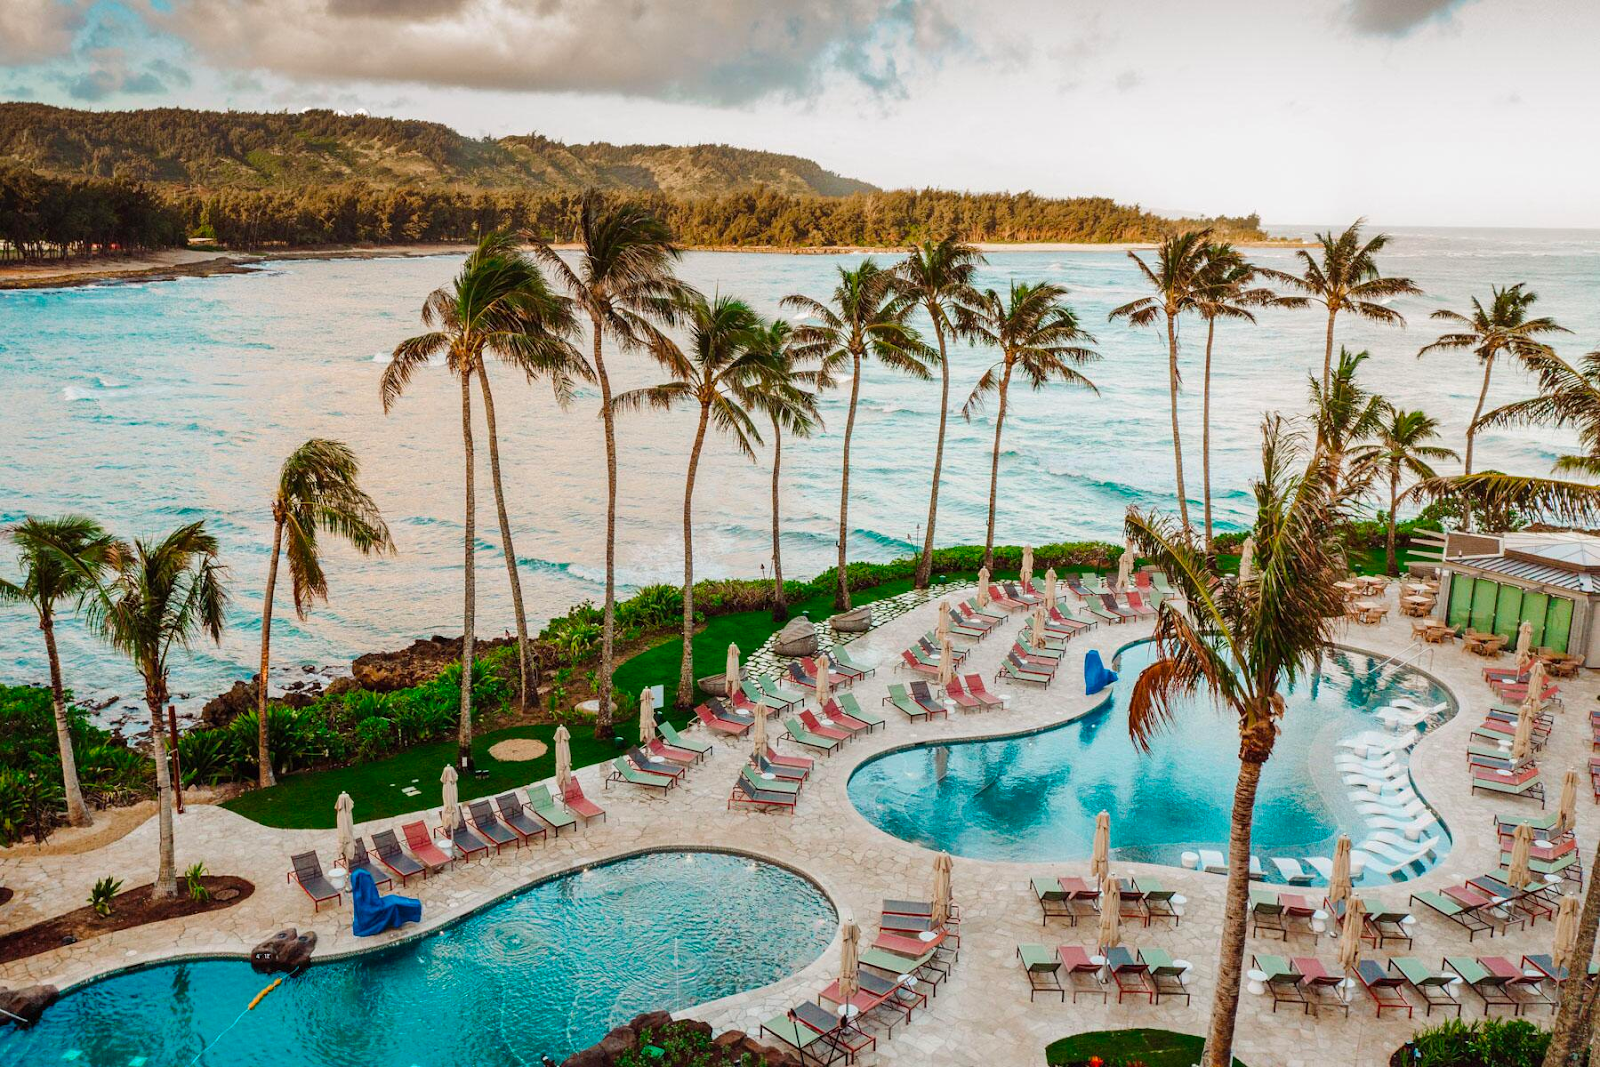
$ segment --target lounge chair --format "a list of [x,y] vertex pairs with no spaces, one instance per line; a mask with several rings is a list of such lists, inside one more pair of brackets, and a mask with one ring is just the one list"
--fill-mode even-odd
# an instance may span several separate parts
[[796,743],[818,750],[830,755],[839,748],[842,742],[839,738],[811,732],[798,718],[790,717],[785,720],[785,735]]
[[963,700],[980,710],[986,711],[1003,707],[1003,703],[993,695],[984,691],[980,692],[973,689],[969,679],[976,676],[981,684],[981,676],[973,675],[965,679],[953,675],[946,691],[962,707],[968,706]]
[[999,607],[1009,610],[1023,609],[1030,606],[1026,601],[1013,598],[1006,593],[999,585],[991,584],[988,589],[990,602]]
[[678,780],[686,777],[686,767],[682,764],[674,762],[664,755],[656,754],[638,745],[627,750],[626,756],[640,772]]
[[1290,961],[1295,970],[1303,976],[1302,988],[1313,1012],[1319,1014],[1324,1006],[1339,1008],[1348,1017],[1350,1005],[1348,1000],[1339,995],[1341,986],[1345,980],[1343,974],[1329,967],[1314,957],[1294,957]]
[[518,849],[522,846],[524,839],[522,835],[501,824],[495,815],[491,802],[487,800],[476,800],[468,803],[466,814],[470,816],[470,820],[480,836],[495,848],[496,854],[500,854],[505,844],[514,844]]
[[1545,792],[1537,766],[1530,766],[1519,771],[1511,772],[1481,767],[1472,769],[1471,792],[1485,791],[1538,800],[1542,809],[1545,803]]
[[1249,892],[1249,912],[1252,928],[1252,936],[1263,937],[1263,931],[1285,941],[1289,935],[1285,920],[1285,909],[1279,901],[1276,893],[1269,890],[1251,888]]
[[[480,853],[486,856],[490,847],[490,843],[469,829],[466,812],[458,809],[455,827],[449,833],[449,837],[458,855],[465,861]],[[439,831],[444,832],[444,813],[441,812]]]
[[[562,824],[551,822],[548,818],[541,822],[530,816],[530,807],[525,807],[513,792],[495,797],[495,804],[499,810],[502,822],[525,841],[531,841],[536,837],[544,840],[552,829],[558,834]],[[575,825],[576,821],[572,816],[562,813],[567,826]],[[532,816],[540,816],[539,812],[533,809]],[[549,800],[549,792],[545,789],[545,797]],[[553,800],[549,801],[553,809]]]
[[817,680],[803,668],[798,660],[789,660],[786,669],[789,681],[803,690],[814,695],[817,689]]
[[1265,985],[1272,998],[1273,1014],[1281,1003],[1299,1004],[1304,1015],[1310,1012],[1311,1005],[1302,987],[1304,976],[1294,969],[1287,959],[1280,956],[1257,953],[1252,956],[1251,967],[1265,976]]
[[1381,1018],[1384,1010],[1404,1010],[1408,1019],[1412,1017],[1413,1008],[1400,992],[1405,980],[1397,974],[1393,974],[1379,961],[1369,958],[1357,960],[1356,977],[1374,1003],[1376,1017]]
[[1025,635],[1017,640],[1016,648],[1025,661],[1036,663],[1052,671],[1059,667],[1065,655],[1064,648],[1054,648],[1034,644]]
[[763,709],[762,713],[782,712],[803,702],[803,694],[790,694],[797,698],[792,700],[771,695],[754,679],[745,679],[741,681],[738,693],[729,695],[731,700],[740,694],[756,709]]
[[1125,599],[1131,609],[1141,616],[1147,617],[1154,616],[1158,610],[1155,604],[1150,602],[1142,591],[1133,589],[1125,592]]
[[857,732],[864,730],[864,725],[855,729],[831,723],[824,723],[810,710],[801,710],[798,717],[800,722],[806,730],[815,735],[839,741],[849,740]]
[[364,870],[373,880],[375,889],[379,884],[393,889],[393,880],[375,865],[362,838],[356,837],[353,844],[353,853],[351,859],[343,865],[352,876],[356,870]]
[[1147,967],[1149,977],[1153,986],[1153,1002],[1159,1004],[1163,998],[1182,997],[1186,1005],[1191,1002],[1191,995],[1187,989],[1184,977],[1187,968],[1178,964],[1166,950],[1157,948],[1144,948],[1139,950],[1139,959]]
[[945,694],[947,699],[963,710],[987,710],[988,705],[968,693],[957,677],[953,676],[945,687]]
[[707,705],[701,704],[695,708],[695,715],[701,723],[709,729],[718,732],[737,736],[743,734],[751,728],[752,723],[731,721],[715,715]]
[[637,768],[628,758],[619,756],[611,762],[610,769],[604,780],[606,789],[613,782],[626,782],[632,784],[665,790],[675,787],[678,781],[676,776],[646,772]]
[[1041,908],[1042,917],[1040,925],[1046,925],[1051,918],[1067,918],[1072,925],[1076,925],[1077,917],[1075,910],[1070,907],[1070,895],[1063,887],[1058,878],[1048,877],[1035,877],[1030,880],[1031,887]]
[[801,791],[803,783],[797,781],[780,778],[775,774],[770,778],[765,777],[764,773],[751,764],[747,763],[740,767],[740,774],[753,788],[766,791],[798,796]]
[[1083,608],[1099,622],[1116,624],[1125,621],[1122,615],[1108,610],[1098,596],[1090,595],[1084,600]]
[[1137,618],[1138,614],[1131,609],[1125,608],[1118,604],[1114,595],[1109,593],[1097,594],[1096,598],[1107,613],[1124,622]]
[[903,684],[891,684],[888,688],[888,693],[883,702],[892,705],[906,715],[909,720],[927,719],[937,714],[948,717],[948,710],[942,707],[933,708],[924,706],[916,700]]
[[813,1030],[844,1052],[846,1064],[853,1063],[860,1052],[876,1049],[876,1038],[861,1028],[854,1019],[831,1012],[817,1004],[808,1001],[795,1006],[790,1013],[801,1026]]
[[[854,672],[834,670],[830,668],[828,675],[830,687],[836,689],[850,687],[859,676],[859,672]],[[821,674],[821,661],[813,657],[802,657],[799,662],[805,674],[813,678],[819,678]]]
[[1493,937],[1494,927],[1475,908],[1464,905],[1440,892],[1422,891],[1410,895],[1409,902],[1423,904],[1468,931],[1470,943],[1478,932],[1487,931]]
[[1044,599],[1042,595],[1023,588],[1020,583],[1008,583],[1001,583],[1001,589],[1007,598],[1024,604],[1030,607],[1042,604]]
[[423,821],[420,820],[402,825],[401,832],[412,855],[428,867],[431,873],[441,870],[459,857],[445,853],[435,844]]
[[869,730],[877,729],[886,725],[886,720],[882,714],[862,708],[856,696],[852,693],[840,693],[834,698],[834,702],[841,711],[852,719],[866,724]]
[[1081,993],[1099,994],[1104,1002],[1108,999],[1108,991],[1100,978],[1101,968],[1081,946],[1058,946],[1057,955],[1068,976],[1074,1004]]
[[925,662],[917,658],[914,652],[910,650],[903,650],[900,654],[901,659],[897,667],[917,673],[935,677],[940,673],[940,668],[935,664]]
[[[585,796],[576,776],[572,776],[569,780],[566,788],[563,793],[562,802],[567,811],[584,819],[586,825],[592,818],[598,817],[604,822],[607,816],[604,810]],[[534,798],[531,791],[530,799]]]
[[962,680],[969,694],[992,707],[1005,708],[1005,699],[1002,695],[988,691],[981,674],[963,674]]
[[[838,1062],[849,1062],[848,1052],[831,1036],[832,1032],[820,1032],[801,1022],[792,1010],[782,1015],[767,1020],[760,1025],[760,1033],[771,1037],[795,1050],[802,1064],[813,1064],[822,1067]],[[836,1018],[835,1026],[841,1025]]]
[[1489,1016],[1493,1007],[1510,1007],[1513,1014],[1520,1014],[1519,998],[1512,993],[1510,975],[1494,972],[1480,959],[1468,956],[1446,956],[1444,964],[1462,978],[1482,1002],[1484,1016]]
[[646,749],[647,756],[658,756],[670,763],[687,769],[700,761],[701,757],[699,753],[674,747],[658,737],[652,739]]
[[1059,979],[1061,961],[1042,944],[1025,943],[1017,945],[1017,954],[1030,983],[1030,1002],[1041,991],[1057,993],[1064,1004],[1066,992]]
[[[845,686],[852,686],[869,672],[853,665],[839,656],[837,649],[828,655],[833,674],[839,676],[842,680],[839,684]],[[812,674],[816,674],[820,664],[820,660],[807,658],[801,661]]]
[[766,788],[759,788],[751,783],[745,773],[736,778],[726,806],[731,810],[735,803],[764,808],[779,808],[793,813],[797,805],[798,797],[797,793],[782,792]]
[[291,860],[292,869],[286,876],[286,880],[294,880],[314,903],[314,912],[320,910],[320,904],[331,899],[342,905],[342,891],[335,888],[326,878],[315,851],[292,855]]
[[1297,860],[1290,858],[1275,857],[1268,860],[1276,869],[1280,877],[1287,883],[1291,885],[1310,885],[1315,875],[1306,871]]
[[795,756],[777,753],[770,744],[765,748],[764,755],[766,761],[777,767],[781,767],[792,773],[798,773],[802,778],[806,778],[815,767],[815,760],[809,757]]
[[[776,780],[798,785],[804,783],[808,776],[809,772],[795,768],[774,764],[763,755],[759,755],[753,759],[749,767],[754,770],[763,781]],[[771,779],[766,778],[770,775]]]
[[872,947],[861,953],[859,961],[862,966],[900,977],[911,975],[931,988],[936,996],[939,983],[946,977],[946,972],[938,965],[936,952],[930,948],[913,957],[899,954],[877,947]]
[[1390,960],[1390,968],[1403,977],[1417,995],[1423,999],[1425,1006],[1425,1016],[1431,1016],[1432,1008],[1439,1007],[1446,1012],[1452,1010],[1459,1019],[1462,1005],[1450,989],[1454,981],[1453,976],[1432,970],[1415,957],[1395,957]]
[[675,749],[691,753],[702,759],[709,755],[713,750],[713,744],[685,737],[669,722],[662,720],[658,724],[658,730],[663,740],[669,745]]
[[1054,675],[1030,666],[1020,659],[1014,650],[1000,664],[995,676],[997,681],[1002,678],[1048,687]]
[[1135,957],[1132,951],[1122,946],[1102,947],[1100,954],[1106,961],[1106,966],[1117,989],[1117,1001],[1120,1005],[1125,996],[1142,996],[1152,1005],[1155,1001],[1156,989],[1150,978],[1147,965]]
[[1066,633],[1069,637],[1083,630],[1092,628],[1096,625],[1096,621],[1083,619],[1063,611],[1059,606],[1047,609],[1045,617],[1046,621],[1046,629]]
[[372,835],[373,849],[380,864],[401,880],[401,885],[405,886],[410,877],[421,874],[425,879],[430,871],[428,867],[403,851],[393,830],[377,831]]
[[804,701],[804,695],[781,687],[776,679],[768,675],[759,675],[754,679],[760,690],[769,700],[779,702],[777,710],[782,711],[790,707],[796,707],[802,705]]
[[1406,912],[1387,911],[1378,906],[1371,906],[1362,914],[1363,930],[1363,939],[1372,941],[1375,948],[1381,950],[1388,941],[1403,942],[1408,950],[1413,946],[1413,939],[1409,931],[1411,916]]
[[846,646],[836,644],[830,653],[830,657],[834,662],[859,673],[863,676],[874,674],[876,670],[876,666],[868,666],[850,655]]

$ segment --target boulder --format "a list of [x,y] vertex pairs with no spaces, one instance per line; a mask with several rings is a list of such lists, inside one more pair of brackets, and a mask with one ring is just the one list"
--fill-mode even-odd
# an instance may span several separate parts
[[[352,664],[352,675],[360,687],[379,692],[388,692],[412,687],[433,679],[449,664],[461,661],[462,639],[435,635],[398,651],[370,653],[358,657]],[[475,641],[475,654],[480,656],[494,649],[514,644],[514,637]]]
[[[697,683],[701,690],[710,695],[726,697],[731,695],[728,683],[728,676],[724,673],[698,679]],[[737,681],[733,687],[737,689]]]
[[595,1045],[574,1053],[561,1062],[561,1067],[610,1067],[610,1061],[599,1045]]
[[600,1041],[597,1047],[607,1058],[606,1062],[611,1063],[627,1052],[637,1051],[640,1046],[639,1035],[630,1026],[624,1025],[613,1029]]
[[783,627],[773,639],[772,650],[776,655],[787,657],[802,657],[815,655],[819,647],[815,627],[808,618],[802,616],[792,620]]
[[870,605],[866,605],[832,616],[829,621],[830,628],[836,632],[847,633],[862,633],[871,629],[872,623],[872,613]]
[[634,1032],[641,1034],[645,1032],[657,1033],[672,1024],[672,1017],[670,1013],[665,1011],[655,1011],[641,1014],[635,1017],[628,1025]]
[[293,927],[278,932],[256,946],[251,952],[250,961],[253,969],[260,973],[270,973],[296,970],[308,964],[317,943],[317,936],[314,931],[301,934]]
[[20,1029],[30,1027],[38,1022],[44,1011],[59,999],[60,991],[54,985],[34,985],[13,990],[0,987],[0,1026],[14,1024]]
[[230,689],[209,701],[202,708],[201,717],[206,726],[214,728],[226,726],[239,716],[255,709],[257,705],[258,696],[255,676],[248,682],[236,681]]
[[341,676],[331,680],[324,691],[324,695],[331,697],[344,695],[361,689],[360,683],[352,676]]

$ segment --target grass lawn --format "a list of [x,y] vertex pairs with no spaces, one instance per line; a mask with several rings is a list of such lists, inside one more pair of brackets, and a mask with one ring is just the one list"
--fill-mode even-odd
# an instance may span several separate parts
[[[1098,1057],[1109,1067],[1123,1067],[1128,1064],[1138,1063],[1150,1067],[1189,1067],[1198,1062],[1204,1042],[1202,1037],[1155,1029],[1129,1029],[1078,1034],[1052,1043],[1046,1049],[1047,1063],[1052,1066],[1087,1063],[1092,1057]],[[1243,1063],[1235,1057],[1233,1067],[1244,1067]]]

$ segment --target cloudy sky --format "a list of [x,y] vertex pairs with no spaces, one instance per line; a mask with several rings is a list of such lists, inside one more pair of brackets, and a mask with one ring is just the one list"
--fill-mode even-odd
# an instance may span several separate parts
[[1164,211],[1259,213],[1270,223],[1333,223],[1364,213],[1380,224],[1600,226],[1597,172],[1600,4],[1526,0],[658,0],[0,0],[0,97],[104,109],[169,105],[264,110],[325,106],[441,121],[473,135],[539,132],[566,141],[726,143],[807,155],[831,169],[887,187],[924,186],[1105,195]]

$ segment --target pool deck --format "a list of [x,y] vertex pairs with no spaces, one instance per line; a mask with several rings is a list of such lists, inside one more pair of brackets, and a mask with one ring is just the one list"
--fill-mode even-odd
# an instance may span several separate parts
[[[608,820],[539,845],[471,863],[406,889],[424,901],[426,922],[401,934],[357,940],[349,931],[349,903],[314,914],[310,900],[284,878],[290,853],[316,848],[329,861],[336,848],[334,831],[289,831],[263,827],[219,807],[193,806],[177,820],[178,867],[203,861],[211,872],[241,875],[257,883],[254,896],[234,908],[109,935],[0,967],[0,985],[48,982],[64,986],[119,968],[186,955],[244,955],[257,941],[285,926],[318,932],[318,957],[364,949],[433,929],[541,878],[644,849],[695,847],[734,849],[789,865],[815,879],[842,910],[857,917],[870,944],[883,897],[926,897],[933,853],[887,835],[868,823],[849,802],[845,785],[855,766],[884,751],[914,742],[978,738],[1054,725],[1085,714],[1102,699],[1082,695],[1077,665],[1089,647],[1105,655],[1150,633],[1147,621],[1098,628],[1073,640],[1062,678],[1046,689],[1010,685],[1010,710],[911,724],[891,708],[887,728],[849,743],[832,759],[821,759],[795,814],[725,811],[728,791],[749,746],[719,739],[714,756],[691,771],[684,787],[664,794],[624,785],[603,790],[599,766],[578,772],[586,792],[609,811]],[[1181,926],[1123,927],[1124,945],[1160,947],[1190,962],[1191,1005],[1031,1001],[1014,953],[1020,941],[1093,946],[1095,923],[1042,925],[1028,879],[1035,874],[1085,873],[1087,865],[1022,864],[955,858],[953,880],[963,919],[961,960],[924,1013],[860,1061],[866,1064],[1042,1064],[1045,1044],[1072,1033],[1134,1025],[1203,1033],[1213,989],[1224,877],[1161,866],[1115,863],[1117,875],[1154,874],[1189,900]],[[1445,644],[1425,647],[1412,662],[1451,689],[1462,708],[1456,719],[1426,736],[1411,757],[1418,792],[1442,815],[1455,840],[1446,858],[1420,878],[1375,893],[1398,908],[1413,890],[1449,885],[1499,867],[1490,818],[1495,811],[1538,811],[1535,802],[1472,795],[1463,757],[1466,740],[1493,696],[1481,680],[1482,659]],[[1424,1018],[1375,1018],[1365,993],[1357,989],[1349,1018],[1272,1011],[1268,996],[1243,996],[1235,1052],[1253,1067],[1309,1067],[1331,1063],[1378,1067]],[[93,882],[107,873],[136,884],[153,874],[156,828],[152,819],[118,841],[86,855],[0,859],[0,880],[17,894],[0,915],[2,932],[82,905]],[[1567,768],[1580,769],[1579,842],[1586,852],[1600,833],[1600,818],[1582,771],[1590,752],[1587,712],[1600,688],[1600,677],[1587,673],[1561,685],[1566,704],[1540,761],[1552,812]],[[685,1011],[718,1027],[756,1031],[761,1021],[815,995],[836,973],[838,936],[820,958],[797,974],[772,985]],[[902,647],[935,624],[931,602],[890,621],[850,645],[879,654],[883,667],[853,689],[864,706],[877,707],[889,683],[908,679],[892,667]],[[1416,913],[1414,954],[1433,964],[1444,955],[1469,952],[1465,931],[1423,908]],[[1340,643],[1386,657],[1411,647],[1409,619],[1394,614],[1381,625],[1349,627]],[[1552,924],[1470,944],[1471,954],[1511,956],[1548,951]],[[1250,939],[1246,950],[1336,958],[1336,941],[1298,933],[1283,941]],[[989,679],[1023,621],[1020,615],[971,650],[969,665]],[[1471,991],[1462,993],[1465,1018],[1482,1010]],[[362,833],[399,823],[399,818],[356,827]],[[1112,842],[1116,841],[1119,813],[1112,812]]]

